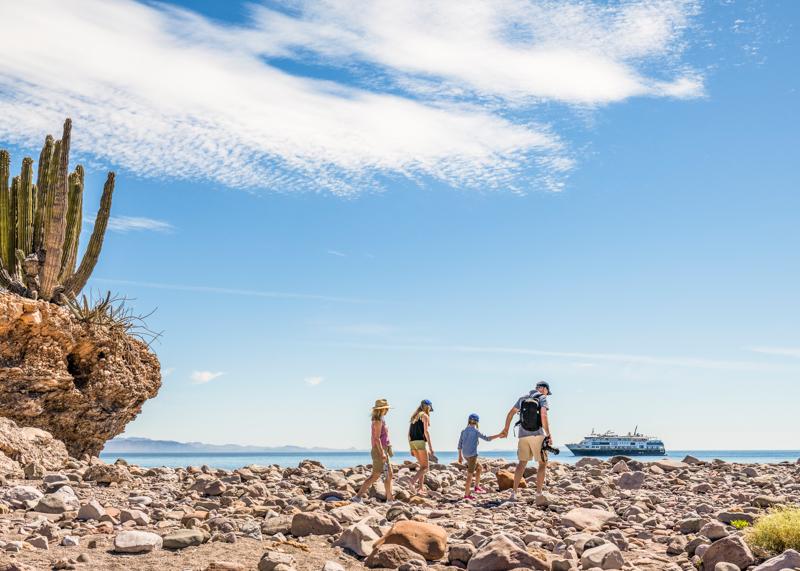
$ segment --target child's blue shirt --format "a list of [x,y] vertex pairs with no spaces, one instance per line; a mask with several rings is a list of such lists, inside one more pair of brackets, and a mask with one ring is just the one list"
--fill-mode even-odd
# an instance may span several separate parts
[[462,432],[459,439],[458,448],[462,453],[463,456],[467,458],[479,455],[478,454],[478,448],[479,438],[487,441],[491,440],[487,436],[482,433],[473,425],[468,425]]

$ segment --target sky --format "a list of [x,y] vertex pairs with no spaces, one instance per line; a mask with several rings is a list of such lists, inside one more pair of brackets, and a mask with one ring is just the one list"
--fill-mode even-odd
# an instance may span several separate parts
[[[510,406],[542,378],[552,385],[550,424],[556,444],[578,441],[591,430],[640,431],[663,438],[668,449],[800,449],[800,355],[798,146],[800,142],[799,3],[781,0],[759,2],[655,0],[616,2],[517,0],[442,2],[429,1],[141,2],[130,0],[0,0],[0,47],[0,147],[10,149],[15,170],[25,155],[36,156],[46,133],[58,134],[65,116],[73,119],[73,162],[87,166],[85,217],[93,218],[107,170],[118,173],[109,233],[88,290],[123,294],[161,336],[153,346],[162,363],[163,387],[125,431],[126,436],[217,443],[368,448],[370,409],[375,399],[387,398],[393,407],[386,420],[397,449],[403,449],[410,414],[422,398],[434,401],[431,431],[434,449],[453,450],[469,413],[479,412],[483,432],[499,432]],[[512,439],[483,444],[484,449],[513,449]]]

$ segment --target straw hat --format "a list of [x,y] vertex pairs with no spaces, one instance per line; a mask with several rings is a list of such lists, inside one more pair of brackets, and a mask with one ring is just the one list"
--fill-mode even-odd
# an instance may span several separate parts
[[373,410],[384,409],[390,409],[389,402],[385,399],[376,399],[374,407],[373,405]]

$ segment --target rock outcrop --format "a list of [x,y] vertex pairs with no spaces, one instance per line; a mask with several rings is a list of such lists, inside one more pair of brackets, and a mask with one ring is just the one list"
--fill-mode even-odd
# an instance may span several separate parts
[[137,416],[144,402],[157,394],[161,383],[160,366],[156,357],[142,341],[106,327],[82,323],[65,308],[48,302],[25,299],[9,293],[0,292],[0,417],[7,417],[22,426],[42,428],[65,443],[71,456],[79,457],[85,454],[98,455],[107,440],[122,432],[127,423]]
[[26,471],[32,476],[30,472],[61,469],[68,459],[68,455],[65,445],[51,436],[48,432],[37,428],[27,427],[18,427],[16,423],[9,419],[0,417],[0,474],[19,478]]

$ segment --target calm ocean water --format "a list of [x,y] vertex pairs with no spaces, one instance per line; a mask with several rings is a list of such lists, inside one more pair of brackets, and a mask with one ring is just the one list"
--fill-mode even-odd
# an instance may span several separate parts
[[[145,467],[156,467],[161,466],[178,467],[207,465],[214,468],[233,469],[253,464],[260,465],[269,465],[276,464],[283,467],[296,466],[304,459],[317,460],[330,469],[336,469],[371,463],[369,452],[299,452],[297,453],[184,453],[180,454],[168,453],[101,454],[101,458],[107,462],[112,462],[121,457],[129,463]],[[721,450],[711,451],[688,450],[680,451],[667,452],[666,457],[679,460],[688,454],[702,460],[720,459],[728,462],[745,463],[761,463],[796,462],[800,457],[800,450],[788,451],[784,450],[730,451]],[[488,458],[502,458],[515,461],[516,451],[489,451],[481,454]],[[580,458],[571,454],[567,449],[558,456],[551,456],[551,460],[567,463],[574,463]],[[439,452],[438,456],[441,463],[450,463],[457,459],[457,452]],[[398,451],[394,458],[395,463],[413,459],[410,455]],[[638,457],[644,461],[660,459],[658,457]]]

